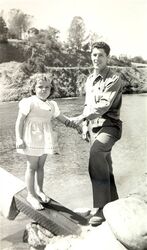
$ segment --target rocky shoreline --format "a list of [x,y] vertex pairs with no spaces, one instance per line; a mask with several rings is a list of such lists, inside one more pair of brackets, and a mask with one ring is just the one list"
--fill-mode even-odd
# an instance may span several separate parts
[[[139,179],[138,186],[125,198],[121,198],[114,202],[107,204],[104,209],[104,215],[107,220],[97,227],[91,227],[90,225],[82,226],[82,231],[80,235],[67,235],[69,236],[54,235],[34,222],[27,218],[22,214],[18,215],[17,219],[14,221],[9,221],[4,218],[1,218],[1,226],[0,230],[2,237],[1,245],[1,249],[6,250],[38,250],[74,250],[81,249],[88,250],[90,249],[95,250],[99,249],[104,250],[111,250],[109,249],[122,250],[128,249],[135,250],[147,250],[147,174],[145,174]],[[86,208],[84,211],[84,217],[86,214]],[[80,214],[82,213],[80,210]]]
[[[110,203],[104,207],[104,215],[106,220],[100,226],[94,227],[89,226],[91,225],[82,226],[82,231],[80,235],[56,236],[36,223],[31,223],[27,224],[24,234],[23,238],[24,242],[29,244],[31,250],[72,250],[83,249],[87,250],[91,249],[95,250],[99,249],[108,250],[112,249],[119,250],[131,249],[132,250],[147,250],[147,175],[145,174],[140,180],[140,185],[126,197]],[[83,215],[86,215],[84,210]],[[82,213],[80,210],[80,215]]]

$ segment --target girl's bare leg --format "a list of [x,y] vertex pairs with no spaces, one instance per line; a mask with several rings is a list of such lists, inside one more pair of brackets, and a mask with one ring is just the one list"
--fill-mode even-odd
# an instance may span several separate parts
[[44,155],[40,156],[39,159],[38,164],[38,168],[36,174],[36,182],[37,186],[36,187],[36,192],[39,197],[42,201],[42,202],[47,203],[48,203],[50,199],[49,200],[49,196],[48,198],[43,191],[43,187],[44,175],[44,166],[47,156],[45,153]]
[[28,193],[27,198],[27,200],[31,205],[34,209],[39,210],[43,209],[43,207],[37,199],[36,197],[35,186],[35,172],[37,171],[38,167],[38,165],[39,157],[33,156],[27,156],[27,167],[25,175],[25,179]]

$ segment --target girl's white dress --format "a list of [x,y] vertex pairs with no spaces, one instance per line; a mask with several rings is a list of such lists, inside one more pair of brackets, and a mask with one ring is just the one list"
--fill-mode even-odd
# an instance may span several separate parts
[[53,154],[58,152],[57,138],[56,134],[52,129],[52,119],[56,118],[60,113],[60,111],[56,102],[54,101],[50,101],[48,100],[44,102],[36,96],[35,95],[27,98],[23,98],[19,103],[19,109],[22,114],[26,115],[26,117],[23,129],[23,139],[25,143],[26,147],[25,149],[17,149],[17,152],[22,154],[34,156],[40,156],[44,154]]

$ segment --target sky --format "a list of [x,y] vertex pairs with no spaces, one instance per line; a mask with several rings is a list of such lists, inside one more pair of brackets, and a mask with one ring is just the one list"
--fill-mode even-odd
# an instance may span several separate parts
[[0,10],[4,10],[4,16],[10,9],[14,9],[13,8],[22,10],[26,14],[28,14],[33,16],[32,26],[41,29],[46,27],[51,26],[58,29],[61,33],[63,40],[66,36],[72,20],[74,16],[79,16],[83,18],[87,32],[96,32],[100,36],[102,36],[103,40],[109,44],[111,48],[111,55],[115,55],[118,56],[123,54],[129,56],[129,57],[140,56],[147,60],[147,28],[145,27],[147,24],[147,0],[0,0]]

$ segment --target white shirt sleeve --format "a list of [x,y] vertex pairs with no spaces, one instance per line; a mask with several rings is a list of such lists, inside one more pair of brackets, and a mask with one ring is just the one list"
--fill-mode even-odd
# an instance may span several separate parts
[[27,115],[28,115],[29,111],[30,113],[30,108],[31,102],[30,104],[29,98],[23,98],[19,103],[19,110],[22,114]]
[[58,105],[55,101],[51,101],[54,107],[54,112],[53,117],[55,118],[59,116],[60,115],[60,111]]

